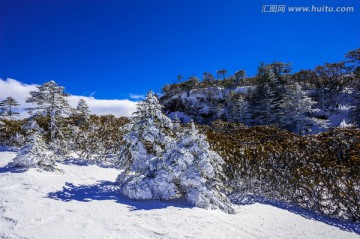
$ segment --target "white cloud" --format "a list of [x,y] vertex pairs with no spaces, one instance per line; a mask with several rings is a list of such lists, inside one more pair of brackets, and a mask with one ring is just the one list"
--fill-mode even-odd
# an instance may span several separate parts
[[136,100],[142,100],[146,98],[146,96],[145,95],[137,94],[129,94],[129,97]]
[[[101,99],[97,99],[92,96],[89,97],[83,96],[70,95],[67,99],[72,107],[76,107],[77,104],[80,99],[84,99],[87,103],[91,112],[91,113],[101,115],[112,114],[118,117],[121,116],[130,116],[135,111],[136,107],[136,102],[125,99],[120,100],[116,99],[110,100]],[[35,84],[28,85],[13,79],[8,79],[4,80],[0,78],[0,101],[9,96],[10,96],[16,99],[20,105],[19,109],[22,117],[26,117],[28,115],[24,109],[31,106],[25,102],[29,96],[29,92],[37,89]]]
[[67,98],[71,106],[76,107],[77,104],[80,99],[84,99],[88,105],[92,113],[100,115],[112,114],[119,117],[120,116],[131,116],[131,115],[135,110],[136,106],[136,102],[131,101],[127,99],[120,100],[116,99],[109,100],[101,99],[97,99],[93,97],[78,96],[72,95]]

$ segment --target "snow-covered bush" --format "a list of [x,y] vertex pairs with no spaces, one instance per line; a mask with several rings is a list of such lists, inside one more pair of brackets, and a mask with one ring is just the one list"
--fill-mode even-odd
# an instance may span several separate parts
[[56,168],[55,161],[55,157],[53,153],[49,151],[47,146],[44,141],[40,132],[40,128],[37,124],[35,120],[30,120],[29,124],[27,124],[31,133],[27,138],[25,146],[21,148],[11,164],[11,166],[16,167],[23,167],[28,168],[35,167],[43,169],[49,171],[54,171]]

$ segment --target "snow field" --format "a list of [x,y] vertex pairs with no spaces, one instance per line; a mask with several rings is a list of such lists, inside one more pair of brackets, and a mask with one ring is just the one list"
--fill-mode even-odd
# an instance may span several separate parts
[[343,231],[336,227],[317,221],[307,219],[299,215],[268,205],[256,203],[251,205],[235,206],[237,215],[230,215],[218,210],[207,210],[189,207],[185,200],[167,201],[139,201],[129,200],[119,194],[114,182],[119,172],[112,168],[103,168],[95,165],[57,164],[63,172],[47,172],[32,168],[27,171],[15,170],[9,170],[4,167],[16,156],[15,152],[4,151],[0,153],[0,238],[130,238],[295,238],[332,238],[345,239],[360,238],[359,234]]

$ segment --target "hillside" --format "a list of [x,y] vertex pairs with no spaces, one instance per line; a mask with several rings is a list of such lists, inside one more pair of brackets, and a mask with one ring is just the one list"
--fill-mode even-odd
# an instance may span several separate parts
[[318,133],[324,131],[330,127],[336,127],[346,124],[360,125],[358,119],[359,111],[359,68],[359,48],[345,55],[345,60],[334,63],[327,63],[317,66],[313,69],[292,72],[292,63],[276,62],[268,64],[260,63],[256,76],[247,77],[245,71],[241,70],[231,75],[225,69],[217,71],[217,77],[208,72],[203,73],[202,77],[191,76],[186,79],[182,78],[176,83],[165,85],[162,89],[161,102],[167,115],[174,119],[176,114],[181,121],[186,123],[191,119],[200,124],[208,124],[219,119],[230,122],[239,122],[248,126],[267,125],[273,125],[279,128],[300,134]]

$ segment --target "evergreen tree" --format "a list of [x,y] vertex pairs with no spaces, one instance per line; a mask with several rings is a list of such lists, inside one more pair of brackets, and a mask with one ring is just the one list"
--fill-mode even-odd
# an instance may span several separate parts
[[78,103],[76,108],[75,109],[73,116],[75,117],[75,122],[76,126],[79,126],[84,124],[89,120],[90,116],[90,111],[88,106],[85,100],[84,99],[80,99]]
[[[155,185],[155,182],[160,183],[166,175],[164,172],[159,170],[160,162],[166,146],[173,140],[170,136],[172,127],[172,123],[170,119],[162,113],[162,107],[159,103],[157,98],[151,90],[145,100],[138,103],[137,110],[131,120],[131,122],[124,127],[127,133],[124,136],[125,145],[120,149],[118,165],[122,170],[116,181],[120,185],[122,193],[130,198],[137,199],[167,199],[174,198],[177,194],[175,185],[171,184],[159,185]],[[153,190],[157,186],[166,188],[168,190]]]
[[236,86],[237,85],[239,85],[243,83],[246,77],[246,73],[245,70],[241,69],[243,70],[240,70],[236,72],[235,71],[234,77]]
[[90,112],[89,108],[85,100],[84,99],[80,99],[77,105],[76,110],[77,113],[85,116],[89,116]]
[[39,114],[50,117],[50,123],[49,127],[50,131],[50,141],[54,142],[58,135],[62,135],[62,133],[59,126],[59,122],[64,115],[70,114],[71,109],[66,98],[68,95],[64,93],[64,87],[60,86],[54,81],[49,81],[40,86],[37,86],[38,90],[30,92],[30,97],[26,101],[26,103],[32,103],[36,105],[28,110],[30,114]]
[[[209,145],[206,140],[205,136],[199,134],[192,123],[192,128],[179,135],[176,142],[172,136],[173,126],[171,120],[162,113],[162,108],[153,92],[151,90],[147,95],[146,99],[138,104],[137,109],[130,123],[125,127],[127,132],[124,137],[125,145],[121,148],[118,165],[122,171],[117,179],[121,192],[128,197],[134,199],[173,199],[184,195],[192,205],[205,208],[219,208],[229,213],[233,213],[234,211],[228,199],[220,190],[224,176],[222,169],[223,159],[218,155],[209,149]],[[176,126],[178,132],[180,130],[177,124]]]
[[217,70],[216,73],[218,77],[218,79],[223,78],[221,79],[225,80],[227,72],[227,70],[225,69],[219,69],[221,70]]
[[307,96],[306,92],[303,91],[298,83],[287,86],[286,94],[279,104],[278,125],[281,128],[289,130],[289,131],[301,134],[304,134],[312,130],[313,126],[317,126],[323,128],[327,128],[327,121],[311,117],[313,113],[318,111],[318,109],[313,109],[314,104],[317,104],[311,98]]
[[223,159],[215,152],[210,150],[210,147],[204,135],[199,133],[192,121],[191,128],[177,134],[177,139],[168,145],[168,149],[164,156],[162,161],[164,165],[161,168],[165,175],[167,180],[174,183],[176,187],[175,191],[184,196],[191,205],[203,208],[218,208],[228,213],[234,213],[231,203],[222,192],[224,185],[225,176],[222,167],[224,163]]
[[11,119],[14,117],[18,116],[19,114],[20,113],[16,112],[17,108],[17,106],[19,106],[18,102],[13,98],[11,97],[7,97],[6,99],[0,102],[0,116]]
[[36,122],[34,118],[31,118],[27,124],[26,124],[24,129],[28,132],[30,132],[26,140],[26,144],[20,150],[14,159],[11,165],[15,167],[23,167],[27,168],[36,167],[49,171],[54,171],[56,168],[55,161],[55,157],[53,153],[48,150],[48,148],[42,138],[41,129]]
[[248,124],[248,122],[251,116],[249,109],[249,105],[244,96],[242,95],[240,95],[240,96],[236,98],[232,108],[231,111],[231,117],[232,121],[236,122],[240,122],[244,124]]
[[209,87],[212,86],[212,85],[215,81],[215,77],[210,73],[209,72],[205,72],[204,74],[203,72],[203,81],[205,84],[205,85]]
[[281,111],[280,105],[283,99],[286,94],[286,87],[288,78],[286,74],[290,72],[291,68],[289,64],[287,64],[280,62],[276,62],[268,65],[264,65],[263,62],[258,69],[258,74],[256,79],[257,83],[256,87],[250,91],[250,106],[252,110],[252,124],[259,125],[268,125],[272,124],[275,125],[279,123],[279,114]]
[[193,90],[197,84],[199,80],[197,77],[193,76],[192,76],[188,78],[188,80],[182,83],[183,86],[186,91],[187,95],[188,98],[190,95],[191,90]]
[[254,90],[250,90],[250,101],[249,99],[251,110],[252,108],[252,115],[251,124],[254,125],[262,125],[273,124],[275,121],[275,110],[274,103],[275,99],[274,94],[268,83],[264,83],[257,86]]

